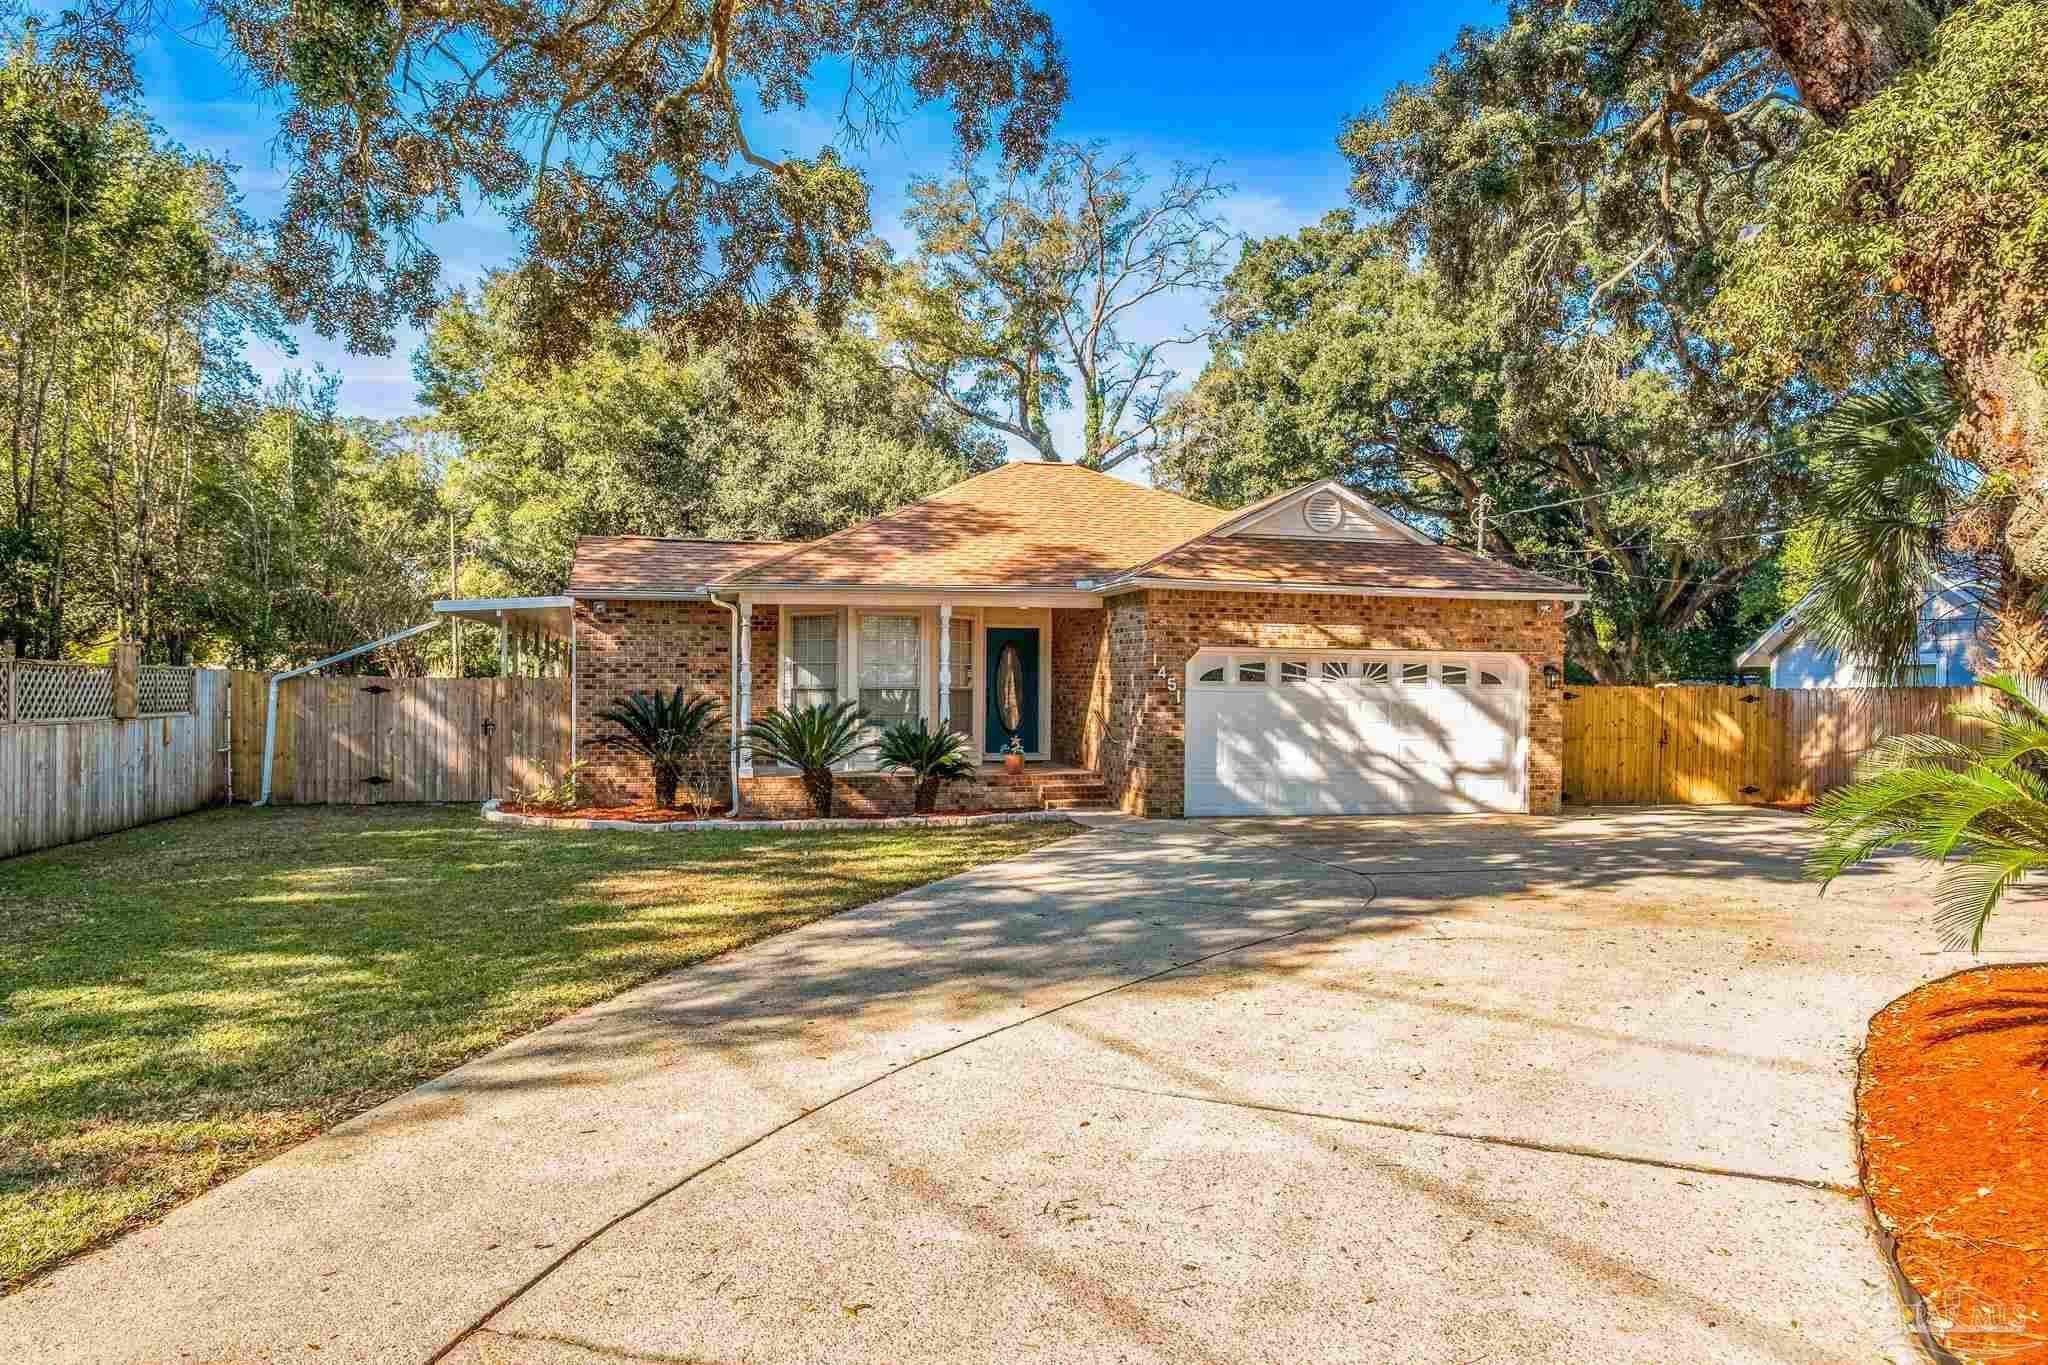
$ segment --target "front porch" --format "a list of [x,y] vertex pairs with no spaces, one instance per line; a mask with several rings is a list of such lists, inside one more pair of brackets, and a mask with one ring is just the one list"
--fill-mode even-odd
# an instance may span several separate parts
[[[1101,607],[1081,594],[982,593],[978,594],[838,593],[813,588],[803,592],[736,595],[737,715],[755,717],[772,707],[799,707],[839,701],[856,701],[877,730],[901,722],[967,735],[972,754],[995,759],[1015,747],[1034,762],[1076,757],[1078,750],[1059,729],[1070,717],[1059,703],[1055,653],[1061,619],[1101,615]],[[743,749],[739,773],[742,778],[758,775]]]
[[[1022,773],[1010,773],[1000,761],[982,763],[972,778],[940,787],[937,810],[946,814],[1031,810],[1092,810],[1110,807],[1107,789],[1098,773],[1084,767],[1052,761],[1027,762]],[[839,773],[835,791],[835,816],[876,817],[910,814],[914,793],[912,778],[865,768]],[[796,774],[758,770],[739,779],[741,817],[785,820],[810,814],[809,798]]]

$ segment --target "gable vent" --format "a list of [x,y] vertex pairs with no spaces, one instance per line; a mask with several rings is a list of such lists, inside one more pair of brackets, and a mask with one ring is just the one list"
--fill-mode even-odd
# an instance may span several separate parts
[[1319,533],[1328,533],[1334,530],[1341,524],[1343,517],[1342,503],[1334,494],[1323,492],[1313,496],[1304,504],[1303,515],[1309,527]]

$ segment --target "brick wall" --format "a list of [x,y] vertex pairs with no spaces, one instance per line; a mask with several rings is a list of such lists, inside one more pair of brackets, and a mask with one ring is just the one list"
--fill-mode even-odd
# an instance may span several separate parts
[[1184,804],[1185,687],[1175,692],[1155,676],[1159,667],[1178,683],[1190,658],[1204,647],[1401,649],[1511,653],[1520,657],[1530,671],[1528,795],[1531,812],[1555,813],[1561,803],[1563,718],[1561,695],[1541,684],[1544,664],[1562,665],[1563,614],[1554,603],[1265,593],[1157,591],[1112,598],[1107,611],[1108,684],[1111,701],[1099,770],[1121,808],[1152,817],[1180,817]]
[[1108,723],[1110,699],[1107,612],[1102,609],[1057,609],[1053,611],[1050,692],[1053,756],[1058,761],[1095,769],[1100,757]]
[[[1536,602],[1179,591],[1134,593],[1112,598],[1103,610],[1061,610],[1054,613],[1051,685],[1054,757],[1099,771],[1118,805],[1134,814],[1177,818],[1184,810],[1185,699],[1156,677],[1159,667],[1178,682],[1190,657],[1204,647],[1408,649],[1515,653],[1531,671],[1529,793],[1531,811],[1555,812],[1561,799],[1562,700],[1540,684],[1544,663],[1562,665],[1562,616]],[[711,603],[612,603],[601,619],[577,602],[577,720],[580,754],[594,799],[607,805],[651,800],[651,778],[643,759],[596,741],[613,728],[594,713],[627,691],[681,687],[727,698],[730,615]],[[855,773],[842,780],[840,798],[848,814],[883,814],[909,810],[909,782],[883,774]],[[760,714],[776,702],[777,613],[762,607],[753,613],[754,713]],[[748,811],[777,817],[803,813],[805,803],[796,778],[763,775],[747,786]],[[943,790],[942,809],[1024,808],[1035,804],[1035,791],[1012,807],[1000,786],[960,784]],[[722,754],[710,798],[730,802]]]
[[[914,778],[869,770],[836,775],[834,817],[892,816],[912,814],[914,802]],[[938,813],[1035,810],[1042,805],[1036,780],[995,773],[940,786],[937,803]],[[741,779],[743,817],[767,819],[807,818],[811,813],[809,801],[798,775],[777,773]]]
[[[689,694],[708,693],[729,707],[731,613],[710,602],[635,602],[611,600],[603,617],[594,613],[588,600],[576,601],[576,722],[579,758],[591,801],[610,806],[652,801],[652,777],[644,757],[605,741],[618,727],[597,718],[598,712],[631,691],[670,691],[681,685]],[[774,706],[777,614],[773,608],[759,608],[752,615],[755,714]],[[727,716],[707,767],[713,776],[705,798],[728,805],[731,799],[725,750],[731,721]]]

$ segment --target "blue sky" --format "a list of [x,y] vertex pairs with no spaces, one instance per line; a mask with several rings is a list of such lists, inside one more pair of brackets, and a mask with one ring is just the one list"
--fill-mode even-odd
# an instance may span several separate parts
[[[1271,11],[1274,22],[1249,24],[1243,7],[1202,3],[1051,6],[1069,64],[1072,93],[1059,132],[1064,137],[1102,140],[1158,171],[1176,160],[1221,161],[1220,177],[1237,185],[1224,211],[1233,228],[1256,237],[1288,232],[1343,204],[1349,175],[1334,141],[1343,118],[1373,105],[1397,82],[1421,78],[1463,25],[1498,23],[1500,9],[1482,0],[1446,0],[1442,4]],[[271,153],[278,111],[238,85],[207,45],[169,35],[156,41],[144,58],[149,111],[178,142],[237,162],[247,207],[261,218],[275,214],[285,180]],[[264,375],[319,364],[342,376],[341,404],[347,412],[388,418],[417,410],[409,360],[418,335],[404,332],[391,356],[354,356],[307,330],[295,359],[266,349],[252,358]],[[876,225],[900,250],[908,241],[900,216],[909,179],[945,170],[951,145],[943,111],[924,111],[887,141],[848,153],[871,181]],[[511,258],[514,243],[501,222],[488,211],[437,227],[429,236],[445,265],[444,285],[466,284]],[[797,111],[751,126],[757,146],[807,154],[833,132],[821,114]],[[1184,298],[1149,319],[1169,332],[1207,313],[1201,301]],[[1176,360],[1190,379],[1203,360],[1192,348]],[[1070,436],[1072,419],[1055,427]]]

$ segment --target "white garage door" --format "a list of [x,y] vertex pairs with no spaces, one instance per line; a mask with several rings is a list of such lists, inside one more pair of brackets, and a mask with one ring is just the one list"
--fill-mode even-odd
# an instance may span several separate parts
[[1372,652],[1295,652],[1245,653],[1214,651],[1198,655],[1187,671],[1186,811],[1189,816],[1522,811],[1528,676],[1520,661],[1507,656]]

